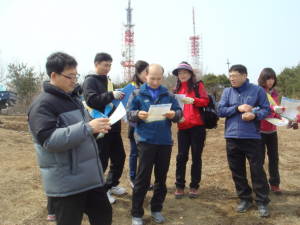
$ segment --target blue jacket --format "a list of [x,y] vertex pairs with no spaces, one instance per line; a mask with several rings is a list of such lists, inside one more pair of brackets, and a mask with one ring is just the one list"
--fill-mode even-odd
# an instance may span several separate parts
[[[136,123],[134,137],[137,143],[140,142],[145,142],[149,144],[162,145],[173,145],[172,135],[171,130],[171,122],[178,122],[182,118],[183,114],[182,110],[179,106],[177,101],[173,93],[167,91],[167,89],[161,85],[160,90],[157,96],[157,99],[153,99],[147,89],[147,82],[138,89],[133,92],[128,102],[127,109],[127,117],[130,122]],[[138,111],[144,111],[148,112],[150,105],[159,104],[167,104],[172,102],[171,110],[175,111],[175,117],[171,120],[167,118],[165,120],[147,123],[143,120],[138,117]]]
[[[226,117],[225,126],[225,133],[224,137],[227,138],[250,139],[261,139],[260,132],[260,121],[269,116],[271,112],[270,105],[266,93],[262,87],[252,84],[248,82],[244,88],[240,92],[236,89],[232,87],[225,89],[223,93],[220,101],[218,105],[219,113],[219,117]],[[252,105],[253,108],[259,106],[260,110],[256,114],[256,118],[250,121],[246,121],[242,120],[242,113],[238,112],[237,107],[244,104]]]

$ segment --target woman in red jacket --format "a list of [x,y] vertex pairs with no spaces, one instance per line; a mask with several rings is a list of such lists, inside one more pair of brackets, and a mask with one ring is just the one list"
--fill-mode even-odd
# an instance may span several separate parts
[[196,97],[194,89],[196,85],[195,75],[191,66],[186,62],[181,62],[177,68],[173,71],[173,75],[177,76],[177,83],[174,88],[174,94],[184,94],[186,97],[180,100],[184,103],[183,117],[178,124],[178,151],[176,169],[176,187],[175,198],[179,199],[183,197],[186,180],[185,181],[186,168],[186,164],[188,160],[189,148],[191,147],[192,160],[190,189],[189,193],[189,197],[197,197],[198,195],[199,184],[201,180],[202,162],[201,157],[206,136],[206,130],[199,111],[199,107],[205,107],[208,105],[209,101],[206,91],[202,83],[200,82],[198,91],[201,97],[199,98]]
[[[265,161],[265,146],[267,147],[267,151],[269,162],[269,182],[271,190],[276,194],[279,195],[282,193],[279,187],[280,182],[280,178],[278,166],[279,159],[278,154],[278,141],[276,125],[274,125],[265,120],[262,120],[261,123],[262,150],[263,162]],[[276,75],[275,71],[271,68],[264,68],[261,73],[258,79],[258,85],[264,88],[267,94],[269,94],[269,101],[272,96],[271,102],[273,98],[276,103],[275,105],[270,103],[270,107],[272,111],[270,116],[267,118],[281,118],[278,114],[283,112],[284,108],[276,105],[279,105],[278,98],[278,94],[274,88],[277,82]]]

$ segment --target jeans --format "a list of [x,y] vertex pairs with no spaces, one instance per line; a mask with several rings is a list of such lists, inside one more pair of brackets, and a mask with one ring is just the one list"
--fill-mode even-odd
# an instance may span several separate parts
[[130,139],[130,151],[129,166],[130,170],[129,172],[130,180],[133,181],[134,181],[136,177],[137,163],[138,153],[138,149],[136,143],[134,139]]

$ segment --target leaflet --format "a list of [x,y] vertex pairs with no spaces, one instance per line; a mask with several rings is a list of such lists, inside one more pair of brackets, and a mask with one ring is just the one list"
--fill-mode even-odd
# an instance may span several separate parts
[[185,94],[174,94],[176,99],[177,99],[179,105],[182,109],[183,111],[184,109],[184,103],[180,100],[187,97],[186,96]]
[[267,118],[264,120],[266,120],[271,123],[277,126],[284,126],[288,124],[290,122],[286,119],[282,118],[283,119],[273,118]]
[[281,102],[281,106],[285,108],[285,110],[284,112],[280,114],[280,116],[286,118],[290,120],[295,121],[297,118],[298,111],[297,108],[300,104],[300,101],[298,100],[291,99],[284,97],[282,97]]
[[172,104],[170,103],[168,104],[163,104],[151,105],[148,112],[149,114],[147,120],[146,118],[146,123],[148,123],[158,121],[162,121],[166,119],[166,117],[162,115],[170,111],[171,107]]

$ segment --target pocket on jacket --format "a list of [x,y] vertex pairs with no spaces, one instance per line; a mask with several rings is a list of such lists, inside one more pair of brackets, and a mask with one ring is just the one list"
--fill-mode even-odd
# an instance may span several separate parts
[[72,150],[69,150],[69,163],[70,173],[73,174],[71,175],[76,174],[77,170],[77,162],[76,151],[75,149],[71,149]]

